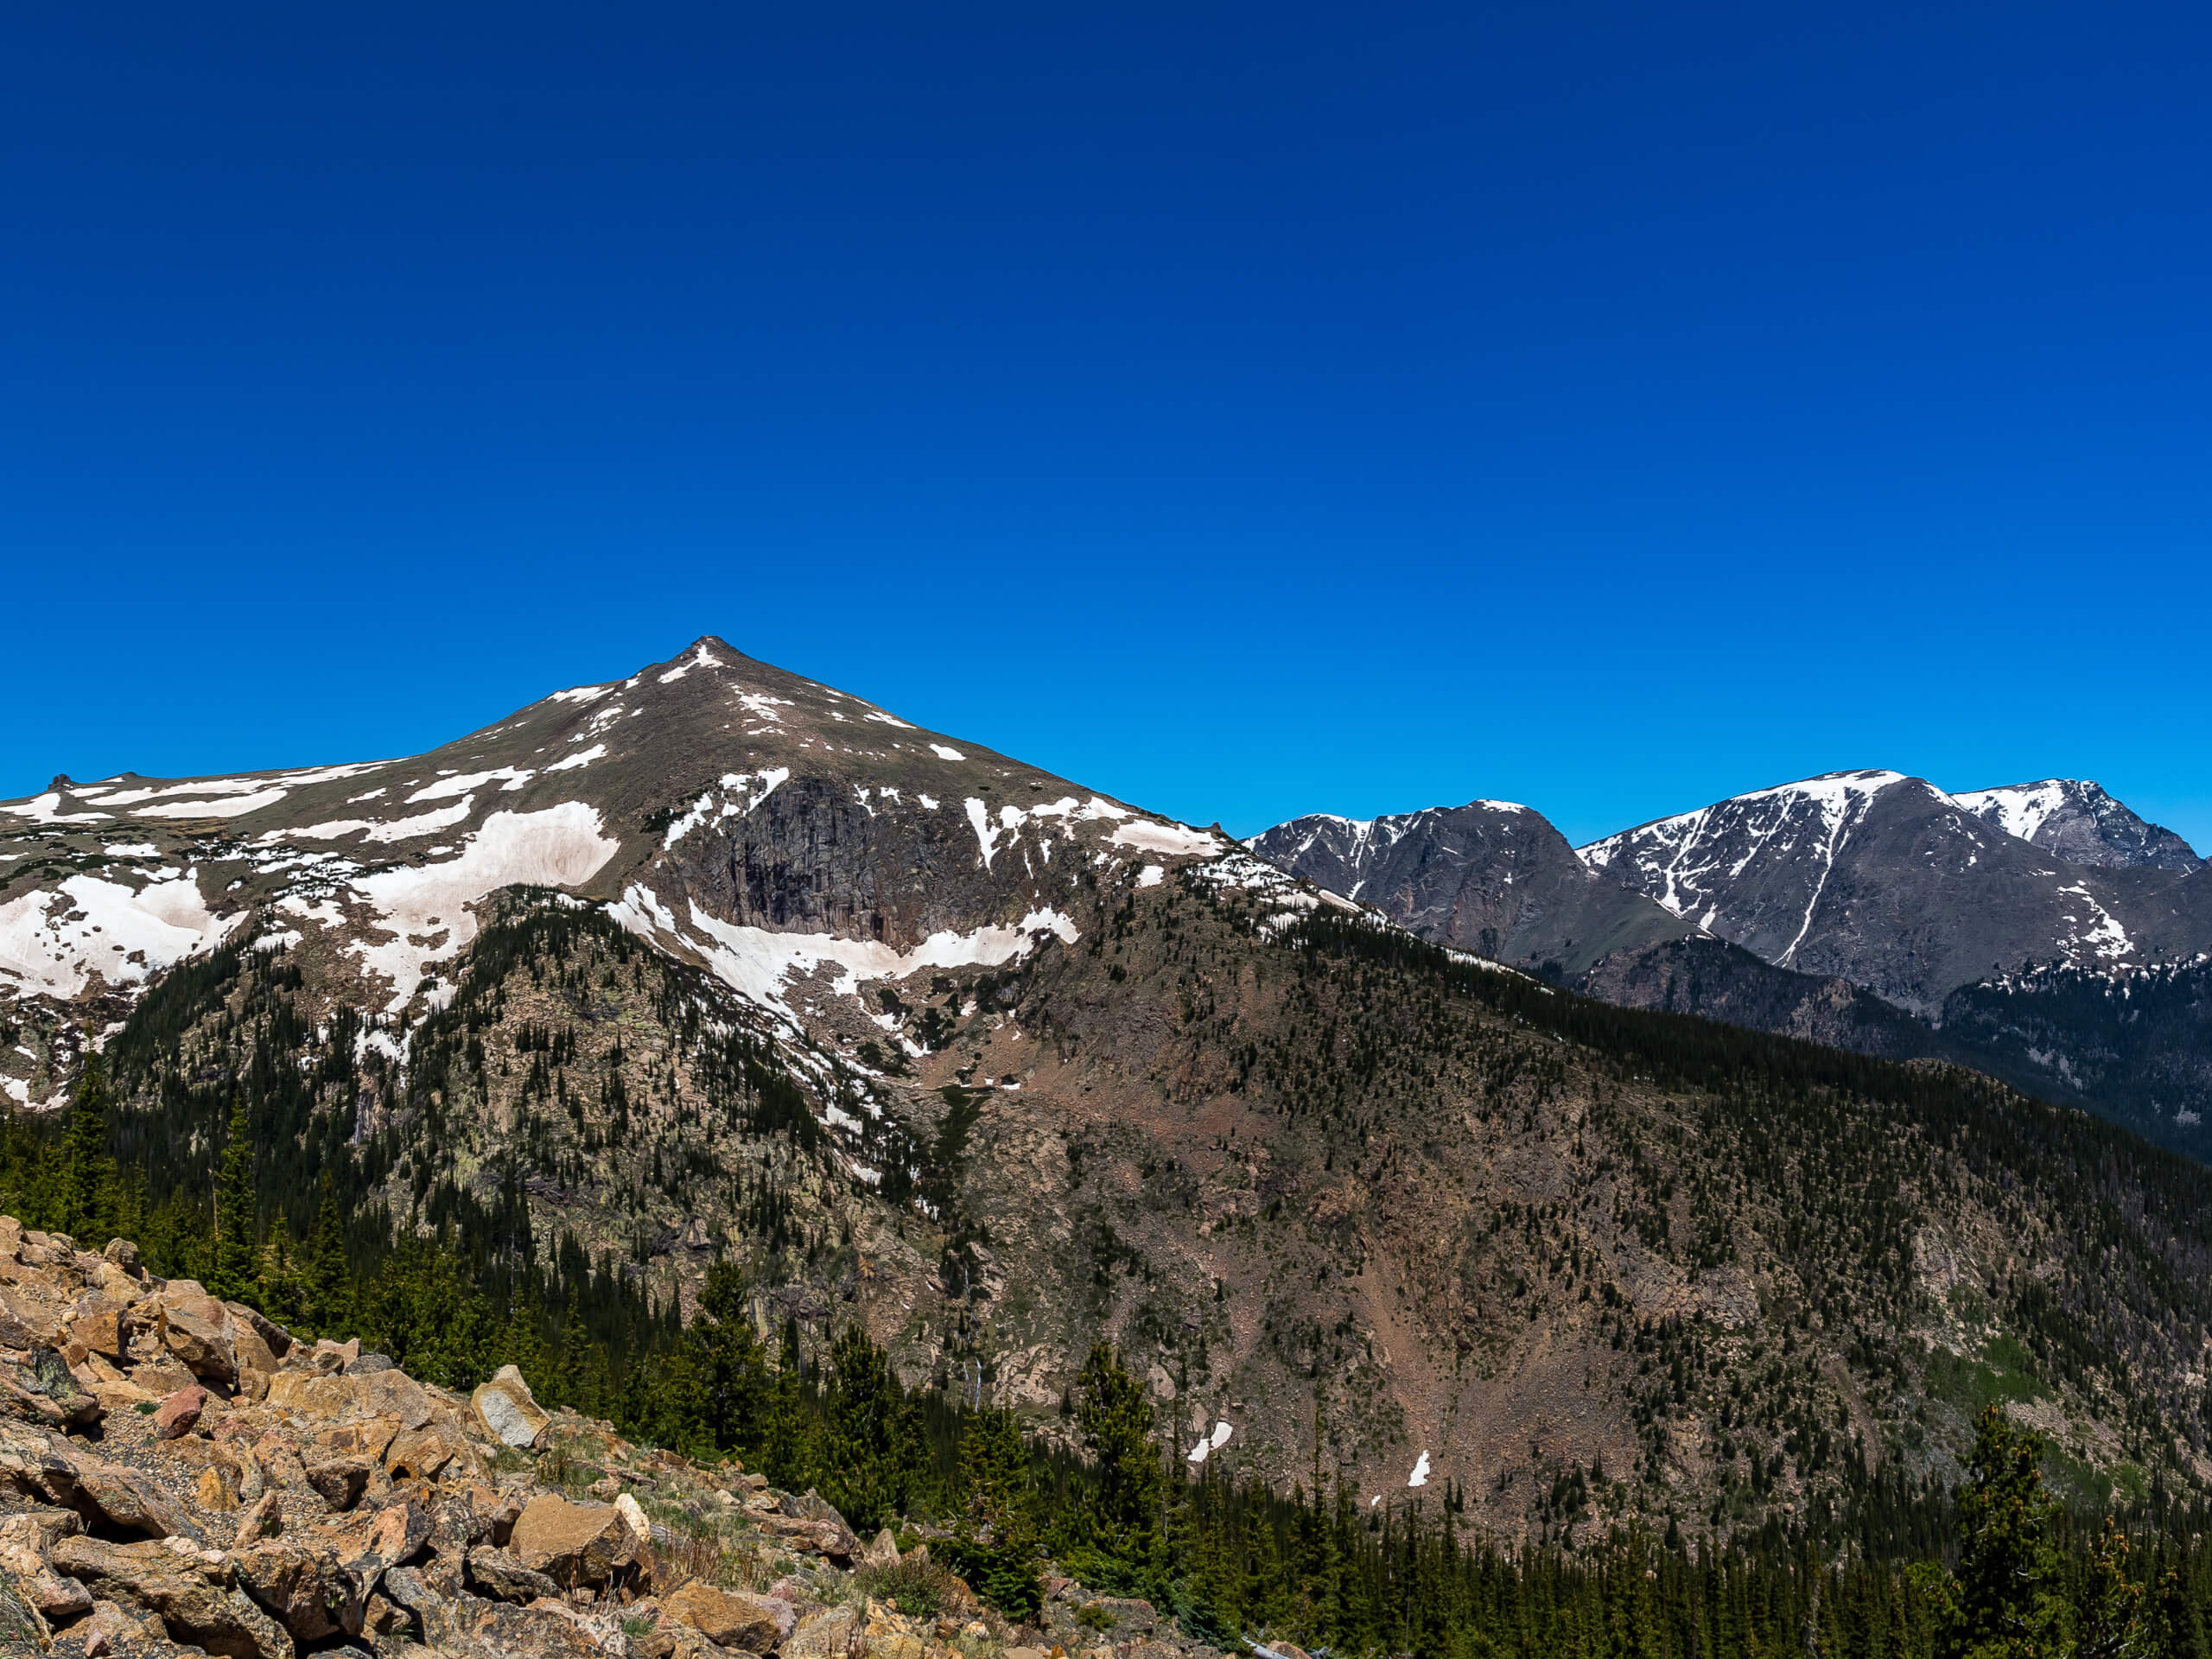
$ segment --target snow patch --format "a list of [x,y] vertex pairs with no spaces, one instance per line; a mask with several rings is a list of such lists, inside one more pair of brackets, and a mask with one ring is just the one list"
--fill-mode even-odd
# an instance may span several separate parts
[[963,753],[950,746],[932,742],[927,745],[931,751],[940,759],[950,761],[961,761],[967,758]]
[[1114,844],[1173,855],[1218,856],[1229,850],[1218,837],[1210,833],[1176,824],[1140,820],[1119,825],[1109,840]]
[[544,769],[550,773],[577,769],[605,756],[607,750],[605,743],[595,743],[588,748],[571,754],[549,766]]
[[502,780],[502,791],[509,792],[519,790],[536,773],[534,769],[502,766],[493,770],[474,773],[448,776],[407,796],[404,804],[410,804],[467,794],[493,781]]
[[657,677],[659,683],[666,684],[683,679],[693,668],[716,667],[727,666],[718,659],[714,658],[702,642],[696,646],[692,656]]
[[194,880],[155,880],[142,889],[81,874],[67,878],[53,891],[33,891],[0,907],[0,975],[14,980],[20,993],[41,993],[67,999],[81,994],[95,973],[109,985],[144,982],[150,975],[220,943],[244,917],[217,918],[210,912]]
[[421,983],[426,965],[450,959],[475,937],[477,926],[468,907],[498,888],[523,884],[557,887],[580,885],[593,877],[617,852],[620,842],[602,834],[600,810],[583,803],[569,802],[534,812],[494,812],[467,838],[460,858],[423,868],[398,868],[356,878],[351,887],[376,909],[378,925],[393,936],[387,943],[359,943],[349,948],[367,970],[389,979],[395,992],[385,1012],[402,1012]]

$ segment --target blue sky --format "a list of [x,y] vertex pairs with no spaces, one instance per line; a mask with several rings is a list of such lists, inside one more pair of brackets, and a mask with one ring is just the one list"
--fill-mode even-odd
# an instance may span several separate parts
[[425,748],[561,685],[626,672],[702,633],[1127,798],[1243,833],[1306,810],[1366,814],[1484,795],[1535,804],[1576,839],[1813,771],[1888,765],[1962,788],[2053,774],[2090,775],[2212,850],[2212,749],[2204,709],[2212,598],[2212,105],[2201,91],[2212,20],[2202,9],[1929,5],[1010,8],[50,9],[0,23],[0,796],[72,774],[209,772]]

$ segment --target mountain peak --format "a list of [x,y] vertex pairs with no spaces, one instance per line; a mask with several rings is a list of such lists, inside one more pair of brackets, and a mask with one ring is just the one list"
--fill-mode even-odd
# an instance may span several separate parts
[[1961,806],[2012,836],[2046,849],[2071,863],[2108,868],[2147,868],[2189,872],[2204,862],[2179,835],[2139,817],[2094,780],[2055,778],[1960,793],[1953,798]]

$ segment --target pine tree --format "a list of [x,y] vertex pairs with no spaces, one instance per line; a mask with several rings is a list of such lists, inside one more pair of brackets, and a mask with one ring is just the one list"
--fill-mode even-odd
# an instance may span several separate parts
[[264,1312],[283,1323],[298,1322],[303,1310],[307,1289],[300,1260],[293,1248],[287,1218],[280,1210],[267,1242],[260,1252],[257,1273]]
[[1999,1404],[1981,1413],[1974,1445],[1961,1458],[1967,1476],[1958,1497],[1962,1548],[1955,1580],[1955,1600],[1937,1646],[1937,1659],[2059,1659],[2063,1651],[2064,1607],[2057,1592],[2058,1560],[2049,1537],[2056,1505],[2044,1488],[2040,1467],[2046,1447],[2039,1433],[2015,1428]]
[[778,1366],[770,1389],[761,1450],[762,1473],[774,1484],[786,1491],[802,1491],[817,1481],[810,1427],[807,1382],[804,1374],[796,1320],[785,1321]]
[[983,1410],[969,1417],[960,1443],[959,1466],[962,1506],[951,1550],[965,1576],[980,1596],[1009,1618],[1024,1619],[1036,1613],[1043,1600],[1038,1570],[1041,1554],[1033,1509],[1029,1453],[1011,1410]]
[[99,1052],[89,1053],[74,1094],[66,1131],[55,1219],[59,1230],[74,1237],[81,1249],[98,1249],[106,1242],[103,1235],[116,1223],[114,1171],[106,1152],[109,1096],[104,1062]]
[[1077,1382],[1077,1422],[1096,1473],[1089,1514],[1094,1547],[1122,1568],[1133,1584],[1154,1595],[1164,1590],[1166,1562],[1161,1529],[1163,1480],[1160,1454],[1153,1440],[1154,1412],[1140,1383],[1123,1369],[1109,1345],[1095,1344]]
[[568,1293],[555,1367],[554,1395],[556,1402],[580,1411],[587,1410],[586,1395],[588,1385],[588,1351],[592,1344],[582,1315],[576,1288],[572,1283]]
[[857,1531],[866,1535],[897,1517],[912,1494],[920,1447],[912,1410],[884,1356],[856,1319],[835,1338],[830,1357],[833,1377],[821,1446],[823,1493]]
[[506,1317],[498,1346],[501,1363],[515,1365],[536,1396],[551,1399],[549,1355],[540,1331],[533,1283],[518,1282],[510,1294]]
[[228,1136],[219,1166],[215,1198],[216,1248],[210,1288],[222,1299],[258,1302],[258,1243],[255,1224],[256,1198],[251,1140],[245,1102],[236,1099],[229,1124]]
[[325,1336],[340,1337],[353,1327],[355,1319],[353,1279],[345,1244],[343,1224],[331,1179],[325,1173],[317,1221],[308,1243],[302,1274],[302,1294],[308,1317],[315,1330]]
[[2082,1600],[2082,1616],[2076,1652],[2078,1659],[2135,1659],[2147,1651],[2142,1612],[2143,1587],[2131,1580],[2127,1572],[2129,1548],[2126,1538],[2108,1515],[2096,1550],[2090,1559]]

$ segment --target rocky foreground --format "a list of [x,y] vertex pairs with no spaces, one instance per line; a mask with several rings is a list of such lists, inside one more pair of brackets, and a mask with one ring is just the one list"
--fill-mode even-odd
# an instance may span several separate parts
[[0,1653],[137,1656],[207,1652],[246,1659],[288,1659],[302,1651],[420,1656],[607,1656],[617,1659],[700,1659],[726,1651],[806,1659],[1217,1659],[1214,1650],[1182,1640],[1147,1603],[1091,1598],[1071,1580],[1048,1575],[1040,1626],[1012,1627],[929,1556],[925,1539],[861,1541],[818,1495],[779,1492],[731,1459],[709,1467],[623,1440],[607,1423],[542,1410],[512,1367],[466,1396],[418,1382],[356,1343],[302,1342],[248,1307],[145,1271],[132,1244],[118,1239],[99,1254],[0,1217]]

